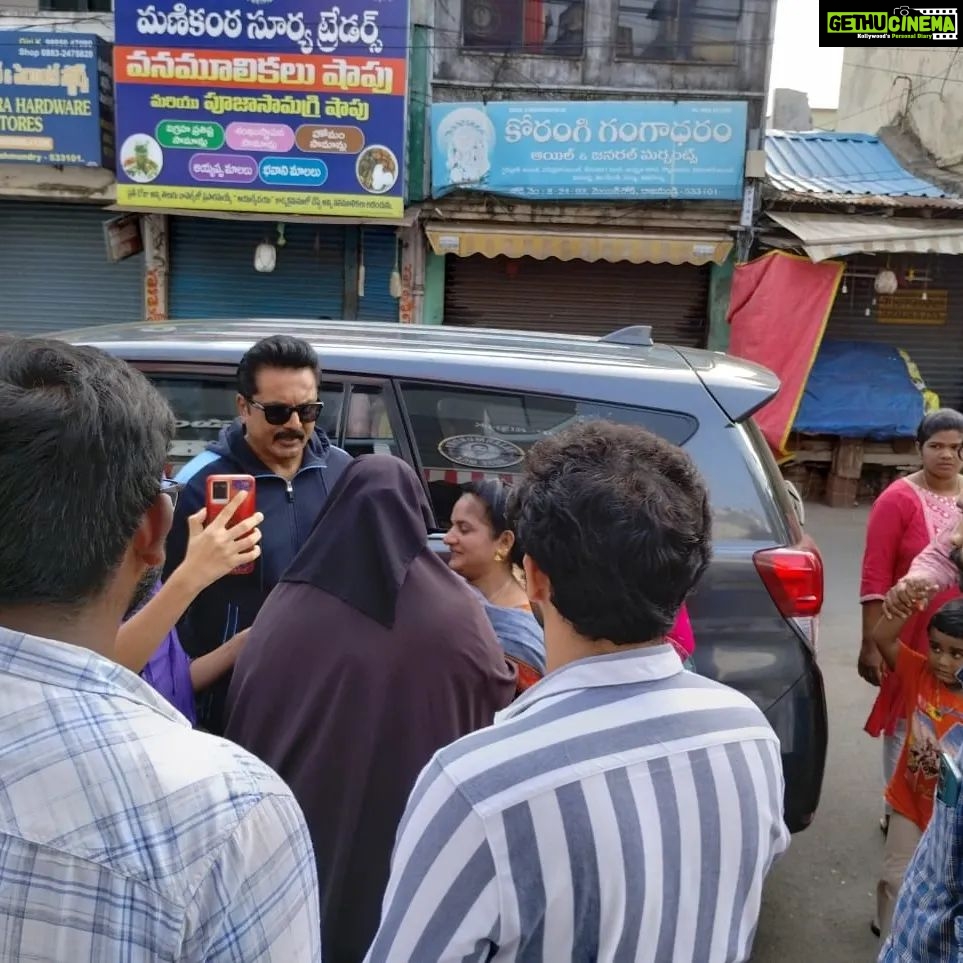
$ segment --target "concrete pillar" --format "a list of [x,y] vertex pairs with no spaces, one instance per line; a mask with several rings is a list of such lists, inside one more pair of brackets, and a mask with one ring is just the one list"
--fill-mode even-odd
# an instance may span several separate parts
[[141,227],[144,246],[145,267],[144,282],[145,308],[145,320],[150,321],[163,321],[169,318],[169,220],[166,214],[150,214],[141,216]]
[[418,222],[409,227],[401,228],[398,232],[402,247],[401,260],[401,293],[399,301],[399,321],[403,324],[419,324],[424,323],[426,240]]

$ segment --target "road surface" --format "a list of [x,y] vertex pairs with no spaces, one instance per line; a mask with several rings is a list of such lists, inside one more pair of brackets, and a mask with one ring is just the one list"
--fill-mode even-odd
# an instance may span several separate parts
[[826,568],[826,596],[819,636],[819,661],[825,678],[829,709],[829,755],[821,802],[814,825],[794,837],[789,851],[771,873],[765,892],[763,911],[752,959],[753,963],[863,963],[876,959],[878,943],[869,930],[883,839],[877,824],[881,809],[880,744],[863,733],[862,727],[873,700],[873,690],[857,676],[855,665],[860,633],[858,603],[859,564],[868,509],[835,509],[807,504],[807,528],[821,548]]

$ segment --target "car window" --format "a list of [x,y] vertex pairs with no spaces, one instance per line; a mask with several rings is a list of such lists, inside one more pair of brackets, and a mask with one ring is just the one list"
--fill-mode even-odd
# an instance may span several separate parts
[[698,429],[698,422],[692,415],[639,407],[630,407],[569,398],[492,390],[465,389],[455,386],[407,382],[400,387],[412,429],[415,445],[439,525],[446,527],[463,483],[494,477],[511,484],[520,474],[525,453],[538,439],[553,434],[579,421],[601,419],[642,426],[680,446]]
[[[148,377],[167,399],[175,414],[177,431],[170,453],[172,464],[175,470],[199,453],[211,442],[216,440],[221,430],[232,422],[236,414],[236,390],[233,378],[184,374],[156,374],[148,372]],[[318,422],[327,434],[334,439],[338,436],[343,402],[344,386],[336,382],[324,382],[319,397],[325,404]]]
[[381,384],[352,384],[349,396],[345,429],[342,447],[353,456],[368,454],[384,454],[402,457],[397,440],[397,434],[392,424],[390,399],[385,395],[385,386]]

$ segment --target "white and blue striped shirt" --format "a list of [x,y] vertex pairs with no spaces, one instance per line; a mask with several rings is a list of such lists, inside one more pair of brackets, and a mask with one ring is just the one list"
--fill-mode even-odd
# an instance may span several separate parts
[[742,961],[749,957],[758,918],[763,881],[774,860],[789,844],[782,816],[783,780],[778,739],[758,708],[736,691],[686,671],[669,645],[580,660],[550,674],[499,715],[494,726],[468,736],[437,753],[418,780],[399,831],[380,929],[367,959],[372,963],[467,961],[593,961],[671,963]]

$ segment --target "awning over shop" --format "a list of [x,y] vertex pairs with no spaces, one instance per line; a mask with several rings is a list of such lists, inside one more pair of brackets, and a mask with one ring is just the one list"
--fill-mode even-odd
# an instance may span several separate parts
[[733,246],[732,240],[721,234],[690,235],[658,234],[647,232],[608,229],[604,227],[578,230],[558,227],[495,225],[429,222],[425,229],[433,251],[440,255],[453,254],[464,258],[478,253],[490,258],[502,255],[512,258],[530,257],[540,260],[555,258],[565,261],[575,260],[642,263],[703,264],[711,262],[722,264]]
[[867,216],[840,214],[821,214],[769,211],[768,216],[802,241],[802,247],[814,262],[854,253],[906,252],[952,254],[963,254],[963,220]]

